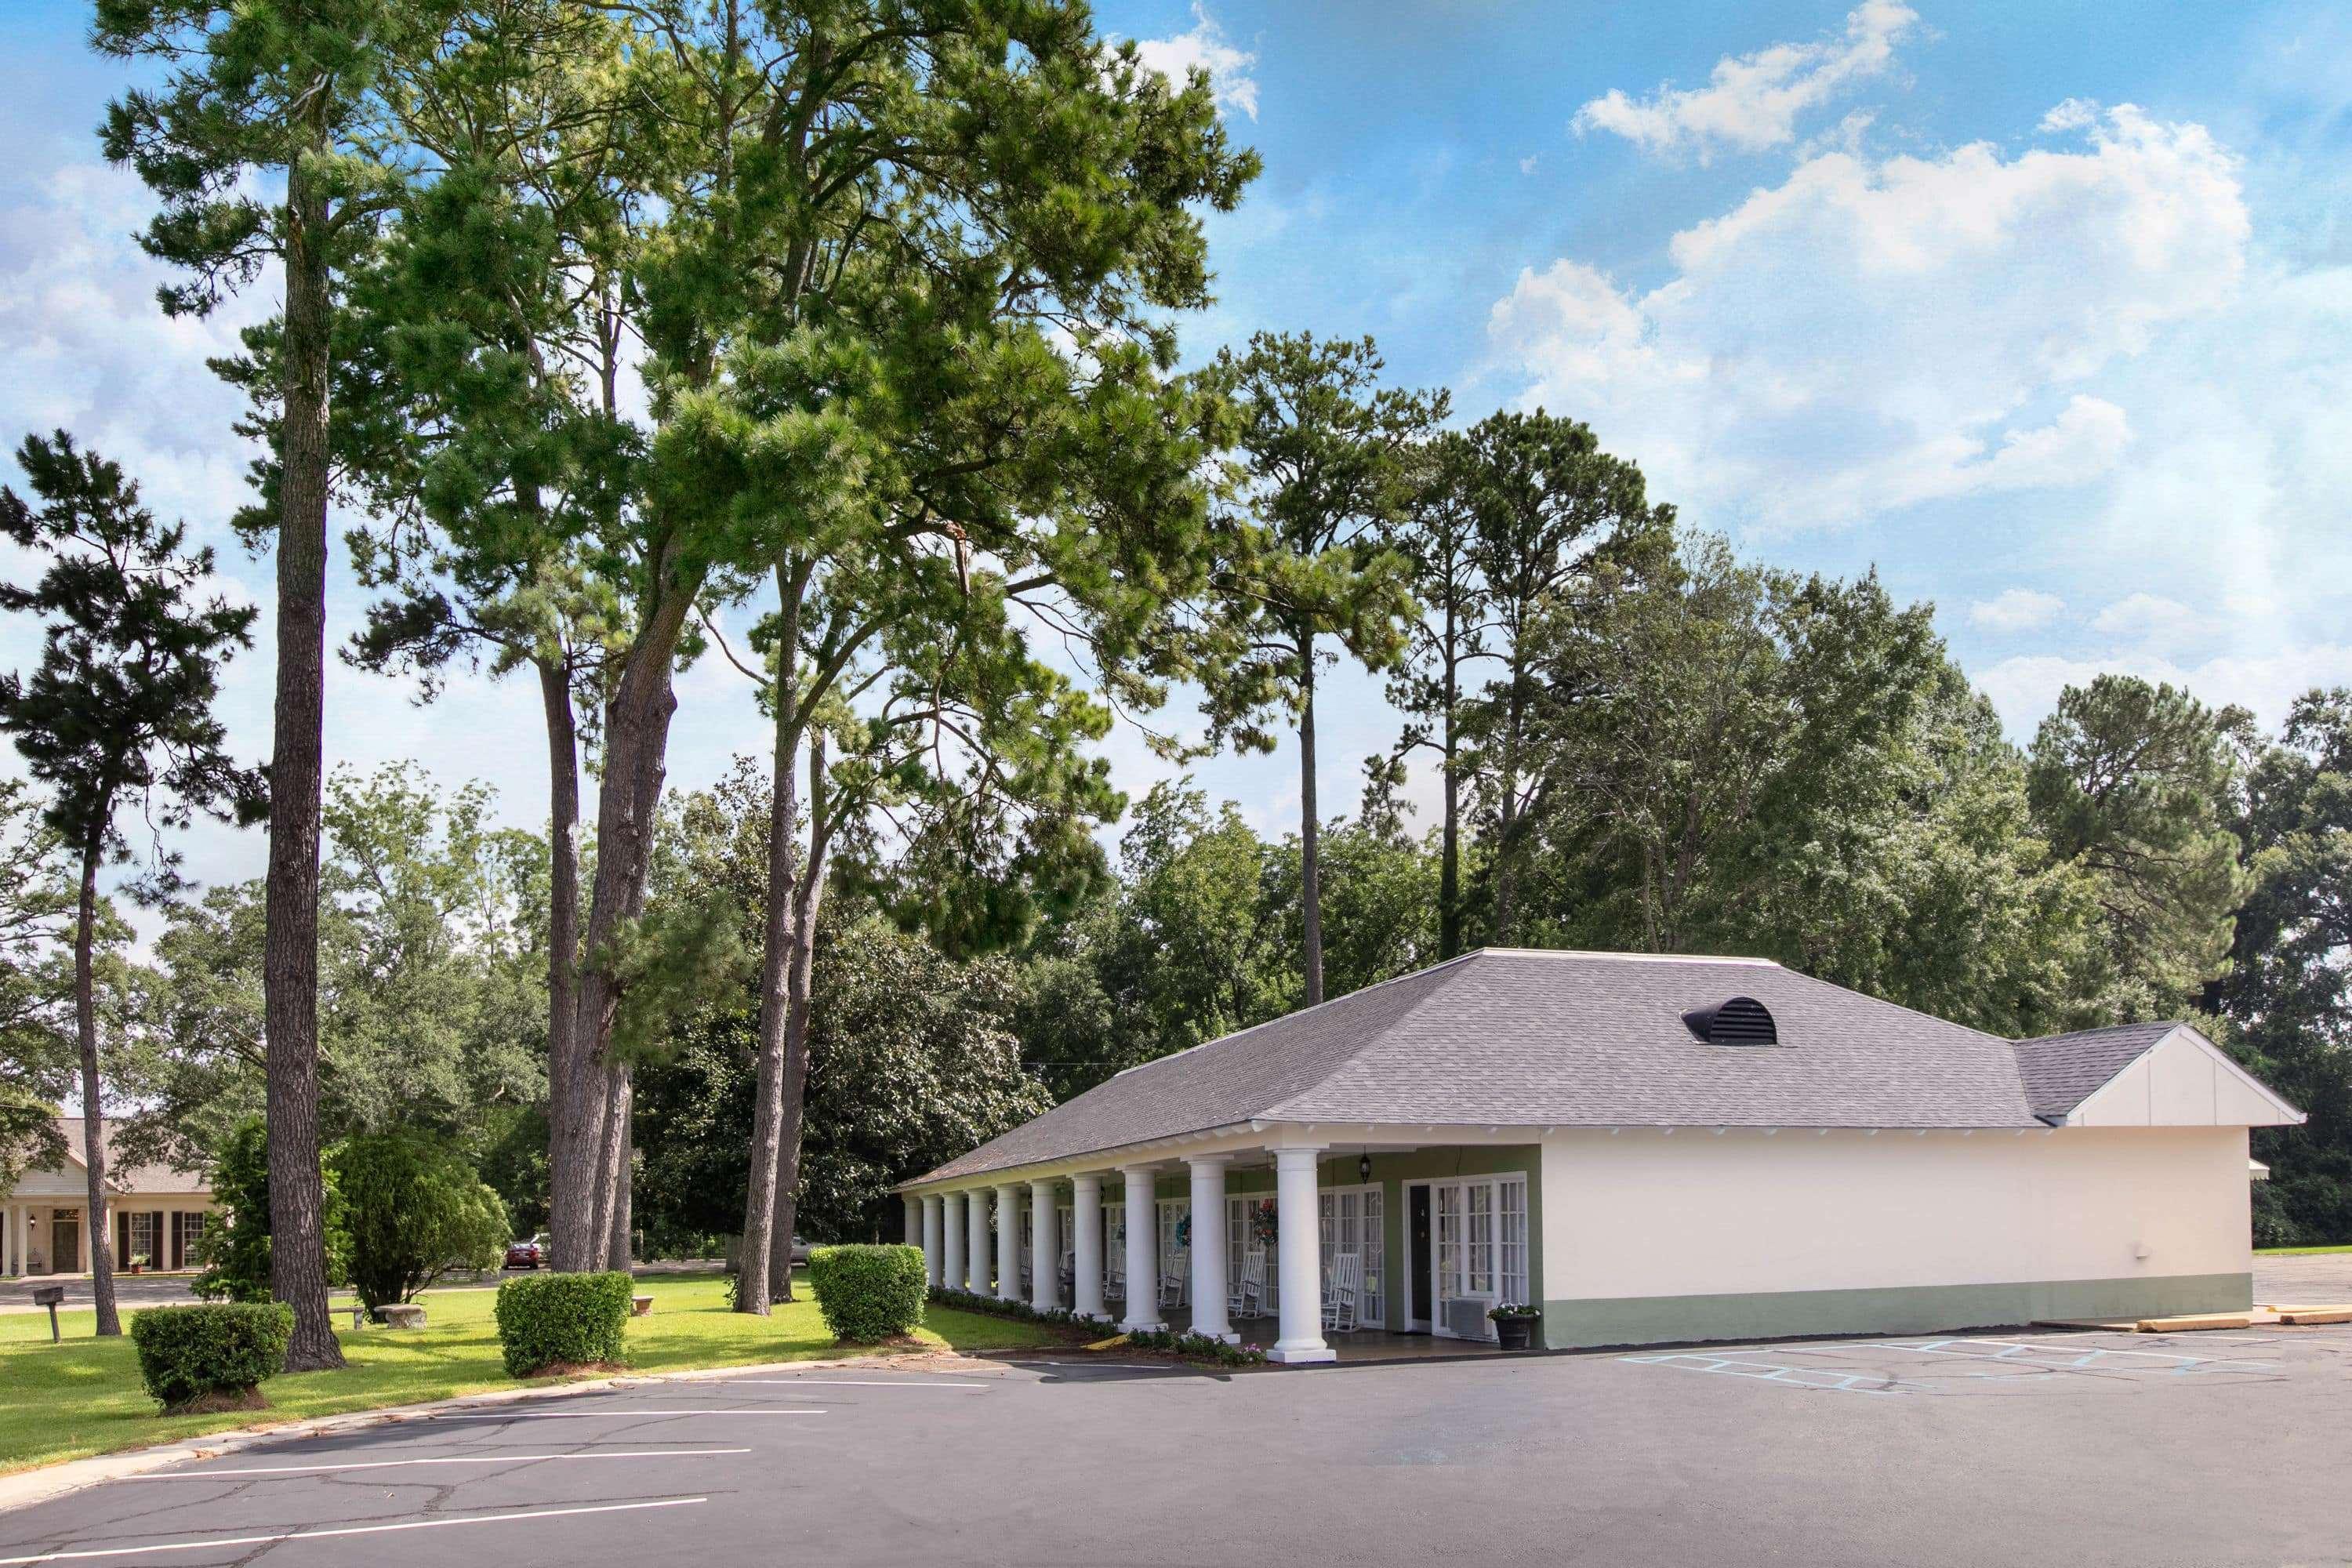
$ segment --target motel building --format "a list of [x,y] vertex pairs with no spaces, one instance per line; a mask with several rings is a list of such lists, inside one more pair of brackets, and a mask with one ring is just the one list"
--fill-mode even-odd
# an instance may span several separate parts
[[[26,1171],[13,1187],[0,1192],[0,1276],[11,1278],[88,1274],[91,1268],[84,1123],[78,1116],[58,1121],[68,1152],[63,1163]],[[193,1268],[193,1249],[213,1218],[215,1205],[208,1176],[162,1165],[126,1167],[113,1152],[120,1123],[109,1119],[102,1128],[107,1148],[108,1222],[112,1227],[113,1261],[119,1275],[136,1258],[145,1273]]]
[[1282,1363],[1491,1344],[1498,1304],[1538,1304],[1536,1346],[1555,1348],[1943,1329],[2242,1310],[2251,1306],[2248,1128],[2300,1123],[2302,1115],[2188,1025],[2149,1023],[2012,1042],[1753,960],[1487,949],[1135,1068],[902,1186],[908,1243],[921,1246],[931,1282],[1141,1328],[1174,1327],[1262,1344]]

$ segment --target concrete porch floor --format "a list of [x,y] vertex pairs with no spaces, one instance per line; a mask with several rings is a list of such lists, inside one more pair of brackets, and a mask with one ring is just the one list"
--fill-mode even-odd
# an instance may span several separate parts
[[[1377,1329],[1360,1329],[1344,1332],[1325,1331],[1324,1339],[1335,1352],[1338,1364],[1425,1360],[1492,1359],[1505,1355],[1493,1342],[1442,1338],[1424,1332],[1403,1333]],[[1265,1348],[1280,1336],[1276,1316],[1237,1319],[1233,1325],[1243,1343]],[[1161,1315],[1171,1330],[1188,1331],[1192,1320],[1190,1307],[1163,1308]]]

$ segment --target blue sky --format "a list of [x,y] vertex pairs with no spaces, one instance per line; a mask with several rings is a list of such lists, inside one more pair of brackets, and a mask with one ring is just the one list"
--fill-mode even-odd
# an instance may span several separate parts
[[[1452,387],[1460,417],[1537,403],[1588,420],[1691,520],[1770,563],[1846,574],[1874,566],[1897,595],[1935,600],[1945,637],[2021,740],[2063,683],[2110,668],[2173,679],[2272,718],[2305,685],[2352,681],[2352,22],[2331,5],[2000,4],[1543,5],[1474,0],[1305,4],[1106,4],[1101,21],[1167,68],[1202,63],[1267,170],[1239,212],[1212,226],[1221,300],[1186,335],[1196,355],[1263,329],[1376,335],[1399,382]],[[38,0],[0,15],[0,435],[65,423],[143,475],[155,500],[221,538],[230,572],[258,596],[268,574],[225,539],[245,459],[226,430],[233,405],[202,367],[235,323],[164,323],[148,303],[156,276],[127,240],[145,209],[134,184],[100,163],[91,132],[121,68],[83,49],[84,8]],[[331,753],[357,766],[412,757],[444,779],[487,778],[516,821],[536,820],[542,789],[532,694],[481,683],[417,710],[396,686],[338,669],[329,691]],[[749,693],[716,661],[686,677],[671,777],[698,785],[762,742]],[[1362,763],[1395,736],[1376,680],[1343,676],[1327,710],[1323,799],[1350,810]],[[1195,776],[1272,832],[1297,825],[1294,754],[1202,763]],[[240,746],[267,751],[267,647],[233,677],[227,708]],[[258,874],[258,837],[205,830],[191,844],[192,869],[206,879]],[[1119,777],[1137,791],[1165,771],[1128,734],[1110,742]],[[0,663],[25,659],[31,640],[0,628]]]

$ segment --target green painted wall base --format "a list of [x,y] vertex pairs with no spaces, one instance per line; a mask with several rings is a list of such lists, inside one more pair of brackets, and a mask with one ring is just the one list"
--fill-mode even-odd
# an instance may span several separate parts
[[1545,1301],[1544,1342],[1552,1349],[1686,1342],[1831,1334],[1905,1333],[2055,1321],[2130,1318],[2247,1310],[2252,1304],[2251,1275],[2242,1273],[2061,1281]]

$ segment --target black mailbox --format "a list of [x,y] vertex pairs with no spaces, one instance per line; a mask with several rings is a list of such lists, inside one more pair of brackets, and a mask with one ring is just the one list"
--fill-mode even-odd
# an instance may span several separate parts
[[59,1342],[59,1334],[57,1310],[64,1297],[65,1289],[62,1285],[35,1287],[32,1295],[34,1305],[47,1309],[52,1332],[53,1343]]

